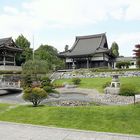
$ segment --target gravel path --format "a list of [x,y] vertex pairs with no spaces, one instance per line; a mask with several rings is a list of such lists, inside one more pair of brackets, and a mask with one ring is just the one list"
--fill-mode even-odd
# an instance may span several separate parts
[[[123,96],[115,95],[107,94],[99,93],[98,91],[94,89],[90,89],[76,88],[58,88],[57,90],[61,93],[77,93],[81,94],[80,93],[85,95],[87,99],[88,96],[91,102],[91,100],[98,103],[99,103],[111,105],[121,105],[130,104],[134,103],[134,97],[132,96],[133,97],[127,96]],[[137,101],[140,101],[140,99],[137,99]]]
[[[93,102],[110,105],[121,105],[130,104],[134,103],[134,97],[124,96],[114,95],[99,93],[97,90],[93,89],[74,88],[59,88],[55,90],[57,90],[61,93],[59,97],[57,97],[55,93],[54,96],[49,96],[49,98],[43,101],[44,104],[49,102],[53,102],[70,101],[89,102]],[[0,102],[11,103],[25,104],[26,103],[22,98],[22,93],[19,93],[15,94],[11,93],[11,94],[0,96]],[[138,100],[137,98],[137,101],[140,101],[140,99]],[[0,92],[2,92],[1,90]]]

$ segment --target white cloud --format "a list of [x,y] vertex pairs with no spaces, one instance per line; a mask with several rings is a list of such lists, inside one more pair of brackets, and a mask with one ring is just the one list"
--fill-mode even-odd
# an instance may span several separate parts
[[123,8],[119,8],[117,9],[112,11],[110,14],[114,19],[119,20],[124,18],[124,15],[125,13]]
[[119,49],[120,55],[128,56],[132,56],[133,55],[133,51],[135,47],[136,44],[140,44],[140,37],[139,39],[140,35],[140,32],[132,33],[133,32],[129,33],[121,33],[118,35],[111,36],[109,39],[109,43],[111,47],[111,43],[114,41],[117,42],[118,46],[119,44]]
[[8,22],[8,23],[11,28],[11,24],[15,24],[13,25],[20,29],[26,28],[29,29],[34,30],[42,28],[48,28],[53,27],[51,28],[73,27],[97,23],[109,19],[110,17],[119,20],[132,20],[130,19],[136,20],[140,20],[139,0],[131,1],[133,0],[124,0],[126,1],[118,0],[113,0],[115,1],[109,0],[60,0],[33,0],[26,2],[22,2],[20,9],[18,9],[18,7],[5,6],[3,15],[0,15],[0,17],[2,16],[1,21],[5,23],[0,23],[1,24],[7,24],[7,20],[3,20],[4,16],[12,22]]
[[[140,12],[139,8],[140,2],[139,0],[113,0],[115,1],[109,0],[31,0],[29,1],[21,1],[21,7],[15,7],[8,5],[3,5],[3,11],[1,11],[0,16],[1,21],[0,22],[0,29],[1,33],[0,37],[13,36],[13,38],[17,37],[21,33],[31,40],[33,34],[37,34],[38,36],[36,43],[37,44],[45,43],[46,39],[39,39],[45,34],[38,34],[44,31],[52,30],[60,28],[69,29],[73,28],[75,29],[83,26],[88,27],[88,25],[92,25],[94,29],[94,24],[101,23],[105,21],[109,21],[113,19],[118,20],[140,20]],[[135,43],[138,39],[139,34],[135,35],[135,33],[131,34],[124,33],[120,36],[116,37],[118,39],[114,39],[122,46],[121,52],[125,52],[122,50],[127,48],[127,44],[134,46],[133,42]],[[62,46],[63,47],[67,44],[71,46],[74,41],[73,38],[75,37],[68,38],[64,35],[58,39],[56,38],[48,39],[47,42],[52,45],[57,46],[61,50],[63,50]],[[45,33],[48,34],[50,33]]]
[[45,21],[43,22],[51,22],[51,24],[55,23],[63,25],[78,25],[78,26],[82,25],[98,23],[98,22],[106,20],[110,17],[120,20],[128,19],[132,19],[139,20],[140,13],[138,8],[139,4],[139,0],[131,1],[133,0],[124,0],[126,1],[118,0],[113,0],[115,1],[109,0],[82,0],[34,0],[32,1],[27,3],[23,3],[23,7],[31,13],[37,17],[39,17]]
[[127,9],[126,10],[126,18],[125,16],[126,20],[140,20],[140,1],[138,0],[133,1],[135,0],[131,0]]
[[6,6],[2,9],[4,9],[4,12],[12,14],[18,14],[18,9],[15,8],[10,6]]
[[104,19],[105,18],[105,14],[102,9],[101,11],[101,6],[97,4],[98,5],[93,4],[93,1],[89,0],[89,3],[88,1],[80,0],[59,0],[39,0],[41,1],[35,0],[30,3],[24,3],[23,6],[27,9],[33,11],[33,12],[36,16],[41,18],[45,20],[46,22],[51,21],[52,24],[55,23],[67,25],[81,25],[89,23],[94,23]]

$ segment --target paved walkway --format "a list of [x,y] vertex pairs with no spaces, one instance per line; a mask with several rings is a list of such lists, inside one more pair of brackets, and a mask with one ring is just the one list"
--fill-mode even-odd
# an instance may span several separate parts
[[140,136],[125,135],[121,134],[107,133],[101,132],[87,131],[83,131],[71,129],[56,128],[43,126],[39,126],[24,124],[20,124],[4,122],[0,122],[0,140],[140,140]]

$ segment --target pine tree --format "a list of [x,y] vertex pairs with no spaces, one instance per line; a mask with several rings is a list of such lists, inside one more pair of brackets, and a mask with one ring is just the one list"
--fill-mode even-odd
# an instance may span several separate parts
[[117,43],[115,42],[113,42],[110,49],[111,51],[111,53],[115,58],[119,56],[119,47]]

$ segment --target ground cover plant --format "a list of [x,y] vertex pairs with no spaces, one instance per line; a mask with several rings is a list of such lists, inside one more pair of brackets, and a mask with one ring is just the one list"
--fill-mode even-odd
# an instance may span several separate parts
[[70,107],[54,107],[42,106],[34,108],[31,106],[27,105],[22,106],[20,105],[14,108],[12,108],[8,110],[5,108],[0,103],[0,108],[3,108],[3,112],[0,112],[0,120],[3,121],[8,121],[21,123],[25,123],[41,125],[68,128],[73,128],[77,129],[90,130],[98,131],[111,132],[121,133],[134,134],[140,134],[140,104],[124,106],[102,106]]
[[[83,88],[92,88],[96,89],[100,92],[103,92],[104,87],[103,89],[105,83],[110,82],[111,82],[111,79],[113,78],[81,78],[81,81],[79,85],[78,86],[78,87]],[[140,92],[140,77],[124,77],[120,78],[121,85],[122,84],[127,84],[129,85],[130,83],[134,85],[135,86],[137,91],[138,91],[139,94]],[[72,83],[72,80],[70,79],[59,79],[61,80],[56,80],[54,83],[54,84],[63,85],[63,83]]]

